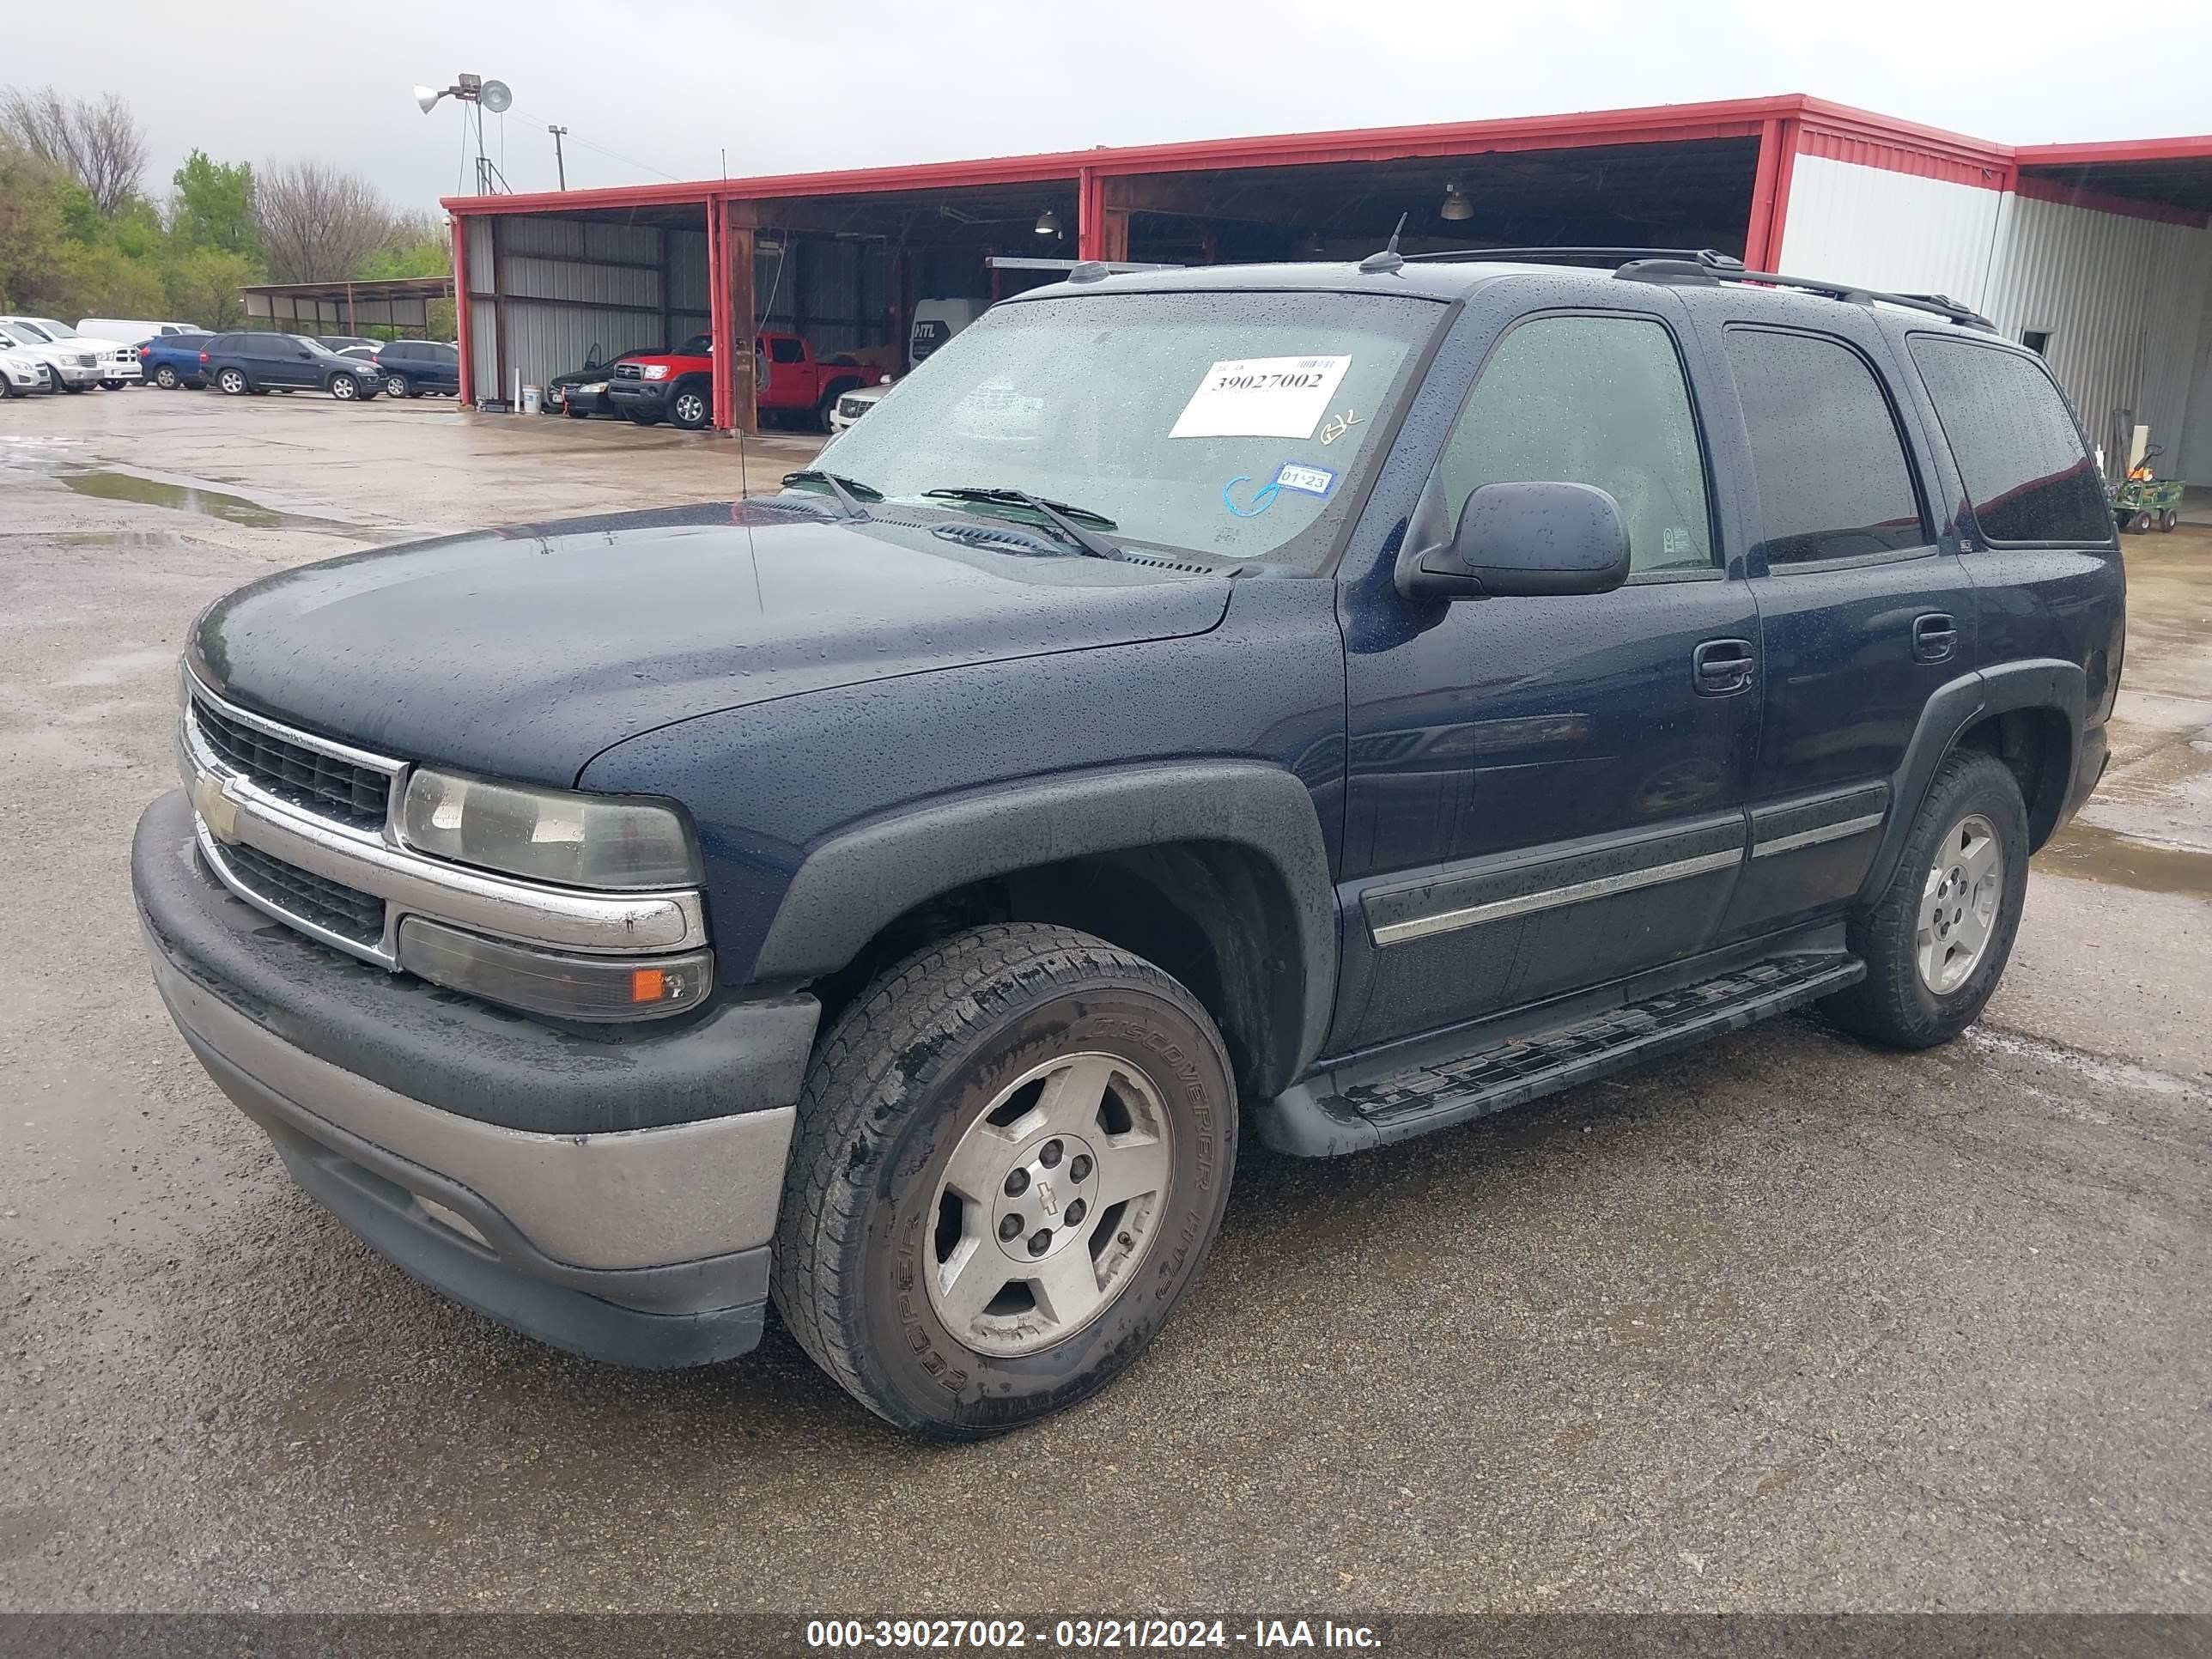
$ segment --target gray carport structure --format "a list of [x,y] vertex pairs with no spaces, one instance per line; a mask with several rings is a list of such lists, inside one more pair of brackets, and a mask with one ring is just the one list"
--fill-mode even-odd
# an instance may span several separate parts
[[240,292],[248,325],[285,332],[358,334],[367,328],[389,329],[416,337],[429,337],[431,303],[453,300],[455,289],[451,276],[356,281],[255,284],[240,287]]

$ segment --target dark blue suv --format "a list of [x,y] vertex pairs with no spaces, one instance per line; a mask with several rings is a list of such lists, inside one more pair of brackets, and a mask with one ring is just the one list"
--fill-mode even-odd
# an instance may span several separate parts
[[146,811],[132,862],[155,978],[188,1043],[309,1191],[407,1272],[520,1331],[606,1360],[686,1366],[750,1348],[771,1297],[803,1347],[873,1412],[914,1432],[960,1439],[1006,1431],[1086,1396],[1132,1361],[1192,1285],[1224,1214],[1241,1133],[1294,1155],[1331,1156],[1437,1130],[1806,1004],[1877,1043],[1940,1044],[1978,1016],[2020,923],[2028,860],[2097,782],[2124,647],[2124,577],[2112,521],[2076,419],[2041,362],[1951,304],[1747,274],[1721,256],[1505,254],[1110,275],[1096,264],[1000,306],[950,342],[773,498],[531,526],[355,555],[272,576],[219,600],[192,627],[180,672],[183,788]]
[[455,345],[429,341],[395,341],[379,347],[375,360],[385,378],[385,388],[389,397],[413,398],[429,392],[459,395],[459,352]]

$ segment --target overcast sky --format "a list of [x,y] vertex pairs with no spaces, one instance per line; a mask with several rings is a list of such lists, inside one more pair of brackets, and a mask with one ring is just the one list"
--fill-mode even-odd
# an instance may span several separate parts
[[428,209],[461,179],[461,118],[449,101],[425,118],[409,92],[469,70],[509,82],[514,107],[486,123],[489,145],[516,191],[554,186],[550,122],[567,125],[571,187],[719,174],[781,172],[1243,134],[1473,118],[1801,91],[2009,143],[2161,136],[2212,129],[2212,7],[2184,0],[2114,13],[2072,0],[1869,0],[1824,6],[1780,0],[1534,0],[1508,8],[1462,0],[832,0],[813,4],[589,0],[385,0],[323,7],[276,0],[84,0],[10,9],[0,81],[126,97],[149,129],[155,194],[192,146],[228,161],[318,157],[359,169],[408,208]]

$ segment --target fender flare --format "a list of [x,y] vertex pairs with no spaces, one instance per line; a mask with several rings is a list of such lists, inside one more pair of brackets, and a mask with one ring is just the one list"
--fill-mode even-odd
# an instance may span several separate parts
[[805,981],[847,966],[882,927],[935,895],[987,878],[1078,857],[1180,842],[1224,842],[1249,849],[1273,867],[1290,898],[1304,977],[1296,1067],[1301,1071],[1321,1049],[1335,996],[1338,951],[1334,880],[1318,817],[1308,787],[1287,769],[1258,762],[1220,760],[1155,763],[1044,777],[933,799],[838,830],[808,849],[778,906],[749,976],[761,981]]
[[2069,774],[2060,799],[2070,800],[2081,757],[2081,732],[2087,703],[2087,672],[2080,665],[2057,659],[2025,659],[1960,676],[1939,687],[1927,702],[1891,787],[1894,807],[1858,896],[1863,902],[1873,898],[1891,879],[1921,804],[1936,773],[1968,727],[1993,714],[2029,708],[2052,708],[2065,716],[2069,733]]

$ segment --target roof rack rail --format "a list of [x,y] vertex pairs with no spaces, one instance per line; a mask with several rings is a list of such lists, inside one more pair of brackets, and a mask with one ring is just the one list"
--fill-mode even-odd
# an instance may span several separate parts
[[1405,256],[1409,262],[1510,261],[1533,263],[1585,263],[1618,266],[1647,259],[1684,262],[1718,270],[1741,270],[1741,261],[1714,249],[1548,246],[1460,249],[1425,252]]
[[1790,289],[1861,305],[1889,304],[1929,313],[1961,325],[1995,333],[1995,325],[1983,315],[1943,295],[1893,293],[1857,286],[1766,272],[1699,265],[1680,260],[1656,258],[1625,263],[1614,271],[1617,278],[1675,285],[1717,285],[1722,283],[1759,285]]

